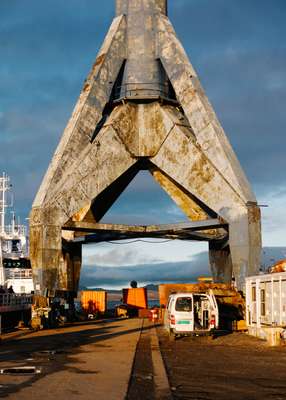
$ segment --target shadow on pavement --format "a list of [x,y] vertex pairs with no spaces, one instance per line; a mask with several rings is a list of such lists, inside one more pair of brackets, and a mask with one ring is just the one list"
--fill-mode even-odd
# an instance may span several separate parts
[[[0,397],[5,397],[12,393],[16,393],[40,380],[50,374],[55,374],[60,371],[67,370],[79,374],[94,374],[99,372],[95,370],[89,371],[80,369],[82,363],[75,356],[85,351],[78,347],[86,345],[93,345],[99,348],[110,347],[103,341],[113,338],[134,333],[139,331],[151,329],[151,327],[139,327],[135,329],[125,329],[121,320],[82,323],[54,330],[43,331],[22,337],[18,339],[5,342],[0,346],[0,356],[1,368],[6,367],[20,367],[24,365],[31,366],[42,367],[42,373],[24,377],[25,381],[13,384],[5,383],[5,376],[0,374]],[[116,333],[113,329],[124,329]],[[76,365],[71,367],[71,364]],[[73,331],[67,331],[73,329]]]

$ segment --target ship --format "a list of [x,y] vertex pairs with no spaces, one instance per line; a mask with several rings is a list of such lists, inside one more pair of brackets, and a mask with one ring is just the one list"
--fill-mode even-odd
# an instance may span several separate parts
[[[27,227],[21,223],[19,218],[16,218],[15,213],[13,210],[14,202],[12,190],[12,186],[10,182],[10,177],[4,173],[0,177],[0,287],[2,293],[9,292],[18,295],[31,294],[34,290],[33,286],[32,271],[31,264],[28,256],[29,250],[29,242],[27,232]],[[9,208],[10,210],[10,223],[6,224],[8,217]]]

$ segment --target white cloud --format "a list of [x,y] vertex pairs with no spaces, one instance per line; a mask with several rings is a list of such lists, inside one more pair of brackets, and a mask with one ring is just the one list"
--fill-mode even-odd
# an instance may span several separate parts
[[[83,270],[81,278],[81,285],[89,287],[121,288],[129,285],[129,282],[134,279],[137,280],[140,286],[150,283],[157,284],[167,282],[195,282],[199,276],[205,275],[210,275],[208,259],[208,252],[202,251],[195,255],[191,256],[189,260],[184,262],[168,262],[155,264],[137,265],[107,268],[98,266],[86,266]],[[286,251],[286,247],[264,247],[263,252],[262,265],[266,268],[273,264],[277,260],[285,257]]]
[[84,246],[83,251],[83,265],[90,266],[100,266],[113,267],[141,265],[166,263],[187,262],[199,253],[207,250],[207,243],[198,242],[182,241],[177,240],[173,241],[168,241],[152,239],[145,239],[142,241],[121,241],[116,244],[108,243],[104,243],[93,245]]
[[208,256],[207,252],[202,252],[190,258],[190,260],[186,262],[171,262],[152,264],[127,266],[106,268],[97,266],[89,266],[84,269],[81,278],[81,285],[89,287],[108,287],[106,288],[127,286],[131,280],[135,279],[141,285],[149,283],[178,282],[195,282],[199,275],[209,275]]
[[124,265],[124,266],[135,265],[144,265],[149,263],[154,264],[161,262],[160,258],[150,255],[141,251],[137,251],[129,245],[120,245],[118,241],[118,244],[110,244],[108,248],[100,246],[88,246],[93,248],[94,250],[88,249],[87,253],[91,253],[87,256],[85,252],[84,264],[90,266],[99,265],[97,266],[114,267]]

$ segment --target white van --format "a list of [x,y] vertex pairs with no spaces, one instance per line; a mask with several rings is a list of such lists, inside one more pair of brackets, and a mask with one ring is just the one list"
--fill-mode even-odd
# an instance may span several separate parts
[[211,290],[206,293],[178,293],[170,295],[166,309],[165,320],[165,328],[169,331],[170,337],[176,338],[174,337],[181,335],[191,335],[208,334],[219,327],[219,317],[217,301],[212,291]]

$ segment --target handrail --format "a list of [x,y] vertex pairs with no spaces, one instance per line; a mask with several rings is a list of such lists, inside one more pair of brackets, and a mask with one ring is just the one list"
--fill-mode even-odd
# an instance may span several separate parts
[[18,269],[18,268],[14,270],[13,269],[9,269],[7,268],[5,272],[5,278],[8,279],[14,280],[15,279],[32,279],[32,270],[30,269]]
[[3,306],[21,306],[28,305],[32,304],[32,295],[23,294],[19,294],[1,293],[0,296],[0,307]]
[[26,226],[24,225],[17,225],[14,227],[11,225],[6,225],[5,227],[5,231],[6,235],[13,235],[26,236],[27,232]]

